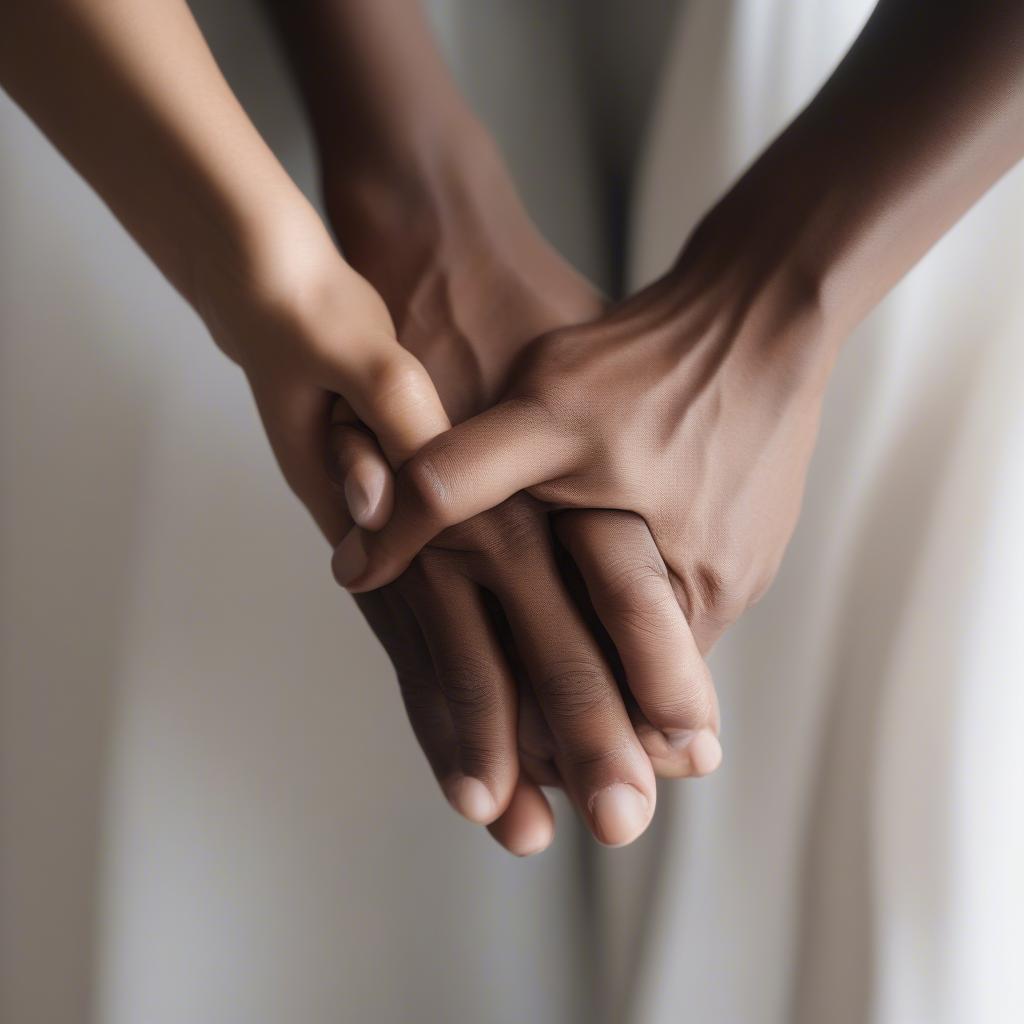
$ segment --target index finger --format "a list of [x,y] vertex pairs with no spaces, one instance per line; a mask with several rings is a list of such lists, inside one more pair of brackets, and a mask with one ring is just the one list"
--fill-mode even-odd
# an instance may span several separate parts
[[338,583],[355,593],[376,589],[399,576],[423,546],[442,531],[498,505],[521,490],[565,476],[578,464],[580,452],[576,439],[565,434],[537,402],[513,398],[442,434],[411,459],[397,475],[394,513],[386,527],[373,534],[353,529],[335,551],[333,566]]

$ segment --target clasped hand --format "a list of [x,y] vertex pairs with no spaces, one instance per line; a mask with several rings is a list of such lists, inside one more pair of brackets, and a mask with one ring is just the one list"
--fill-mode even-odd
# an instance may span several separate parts
[[[828,366],[815,304],[796,284],[747,268],[741,277],[697,236],[675,268],[659,282],[609,310],[542,241],[529,265],[548,263],[536,288],[483,262],[495,307],[519,306],[517,323],[555,327],[531,341],[493,338],[486,352],[506,363],[500,400],[426,444],[392,476],[359,427],[341,424],[334,431],[335,474],[340,481],[375,479],[373,514],[346,536],[333,555],[336,579],[354,593],[394,661],[413,728],[452,804],[518,854],[534,852],[550,842],[551,814],[539,785],[563,786],[598,839],[612,846],[630,842],[646,828],[654,812],[655,776],[707,775],[720,761],[718,703],[704,657],[724,630],[767,590],[796,521]],[[400,328],[402,343],[421,357],[437,384],[454,347],[436,344],[447,329],[427,316]],[[480,263],[473,260],[474,293],[480,293]],[[495,327],[483,325],[472,337],[494,336]],[[461,274],[450,266],[444,275],[450,286]]]

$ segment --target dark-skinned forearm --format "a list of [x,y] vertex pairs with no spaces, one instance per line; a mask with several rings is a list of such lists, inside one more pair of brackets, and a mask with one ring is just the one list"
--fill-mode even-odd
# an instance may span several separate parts
[[405,172],[417,175],[430,174],[435,165],[455,163],[461,147],[479,133],[479,126],[450,76],[419,0],[265,0],[274,17],[306,101],[322,162],[332,175],[375,173],[387,178]]
[[759,279],[779,274],[812,293],[833,336],[839,341],[994,183],[1024,155],[1024,5],[1006,0],[986,0],[969,4],[882,0],[848,54],[812,102],[765,152],[706,219],[685,251],[679,270],[684,274],[695,262],[719,265],[737,259]]
[[[747,290],[780,278],[796,300],[817,302],[835,339],[844,336],[994,182],[1024,155],[1024,6],[1005,0],[985,0],[972,4],[881,0],[855,44],[819,93],[712,211],[684,253],[681,269],[689,281],[696,263],[703,277],[720,272]],[[484,133],[460,96],[440,56],[418,0],[308,0],[293,5],[271,0],[285,31],[314,122],[323,160],[336,181],[379,175],[384,189],[436,194],[435,181],[480,177],[471,167]]]

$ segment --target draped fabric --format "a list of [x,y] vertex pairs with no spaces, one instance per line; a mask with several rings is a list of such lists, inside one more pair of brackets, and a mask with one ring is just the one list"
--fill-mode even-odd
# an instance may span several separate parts
[[[661,785],[657,826],[628,851],[598,851],[561,806],[557,843],[538,859],[517,862],[447,809],[410,734],[387,663],[350,602],[332,583],[319,537],[280,481],[241,377],[102,207],[10,102],[0,98],[0,479],[0,668],[0,1020],[217,1023],[616,1021],[628,1024],[1006,1024],[1024,1019],[1024,744],[1024,542],[1024,170],[1012,172],[916,268],[848,342],[832,381],[800,526],[774,589],[721,643],[712,661],[722,700],[725,763],[713,779]],[[435,0],[431,9],[448,56],[473,105],[496,131],[534,217],[569,258],[607,288],[623,264],[634,286],[663,270],[700,214],[812,94],[855,36],[871,5],[865,0],[693,0],[689,3]],[[290,171],[312,193],[316,177],[305,123],[264,24],[247,6],[194,4],[230,82]]]

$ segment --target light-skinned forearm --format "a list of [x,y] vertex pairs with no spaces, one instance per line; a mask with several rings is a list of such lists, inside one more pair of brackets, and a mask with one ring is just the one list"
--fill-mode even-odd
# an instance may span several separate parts
[[218,318],[225,303],[244,301],[254,289],[272,289],[279,274],[282,291],[305,269],[295,263],[296,251],[310,260],[328,258],[329,240],[316,215],[247,118],[216,65],[184,0],[140,3],[129,0],[15,0],[0,7],[0,82],[98,193],[172,283],[203,316]]
[[[244,368],[270,440],[286,478],[333,544],[352,524],[324,467],[332,406],[370,429],[388,456],[397,464],[449,423],[424,368],[396,343],[393,324],[379,295],[341,257],[319,217],[261,139],[224,80],[184,0],[16,0],[0,8],[0,82],[92,186],[176,288],[201,315],[221,348]],[[381,472],[362,480],[368,522],[387,494]]]

